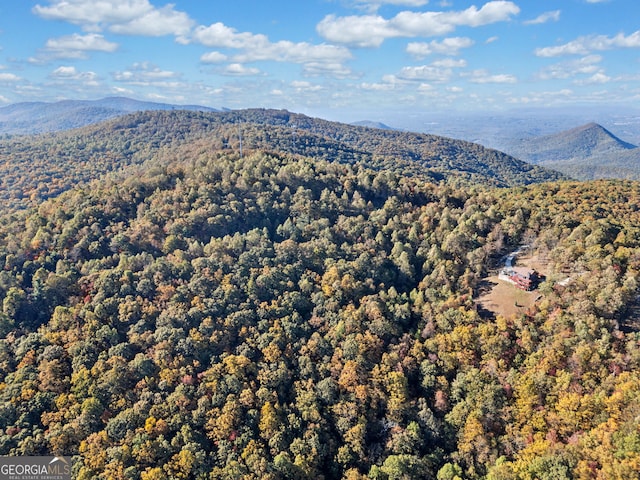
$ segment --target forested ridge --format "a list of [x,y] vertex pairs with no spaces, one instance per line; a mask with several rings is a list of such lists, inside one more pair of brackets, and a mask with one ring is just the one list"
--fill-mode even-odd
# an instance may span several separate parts
[[[623,181],[557,182],[498,188],[481,183],[446,181],[414,163],[408,174],[368,157],[337,161],[281,148],[232,148],[236,123],[226,137],[207,130],[195,139],[185,126],[185,137],[130,138],[148,158],[120,169],[19,210],[8,208],[0,223],[0,455],[73,455],[74,478],[349,479],[628,479],[640,476],[640,369],[638,283],[640,272],[640,183]],[[549,271],[535,306],[517,317],[481,316],[475,301],[483,280],[504,254],[525,243],[547,260]],[[126,119],[141,132],[136,114]]]
[[0,199],[6,208],[21,209],[55,196],[82,182],[86,182],[129,165],[140,165],[168,150],[171,161],[175,156],[174,148],[206,139],[210,148],[239,152],[241,138],[244,151],[261,150],[298,154],[345,163],[361,162],[374,169],[394,170],[406,175],[430,175],[435,179],[447,178],[502,186],[526,184],[563,178],[560,173],[527,164],[505,154],[470,143],[436,136],[359,127],[314,118],[279,110],[252,109],[226,112],[150,111],[134,113],[105,122],[70,131],[34,136],[14,136],[0,140]]

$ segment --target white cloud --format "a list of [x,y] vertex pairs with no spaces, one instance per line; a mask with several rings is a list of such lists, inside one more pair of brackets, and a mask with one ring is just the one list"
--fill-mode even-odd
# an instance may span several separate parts
[[349,68],[338,62],[308,62],[303,65],[303,73],[308,76],[330,76],[338,78],[343,78],[352,77],[353,73]]
[[20,77],[12,73],[0,73],[0,82],[17,82],[23,79]]
[[180,103],[190,102],[207,104],[207,100],[213,94],[214,90],[204,85],[197,83],[190,83],[184,79],[182,73],[163,69],[151,62],[138,62],[121,71],[113,72],[111,76],[115,85],[110,89],[114,94],[121,90],[131,92],[135,95],[151,99]]
[[45,47],[50,50],[75,50],[113,52],[118,48],[118,44],[106,40],[102,35],[96,34],[81,35],[77,34],[56,38],[48,40]]
[[251,67],[246,67],[239,63],[234,63],[227,66],[222,72],[223,74],[233,76],[253,76],[258,75],[261,73],[259,69]]
[[101,34],[88,34],[86,35],[74,34],[72,35],[50,39],[46,43],[44,50],[46,58],[86,58],[87,52],[92,51],[106,52],[110,53],[116,51],[118,47],[118,43],[109,42]]
[[175,72],[164,70],[149,62],[134,63],[128,70],[113,73],[113,79],[118,82],[134,85],[146,86],[153,85],[174,87],[180,84],[175,80],[180,78],[181,74]]
[[429,3],[429,0],[356,0],[356,3],[360,4],[371,5],[381,5],[385,4],[392,5],[401,6],[418,7],[423,6]]
[[75,67],[73,66],[60,66],[52,72],[51,76],[58,78],[68,78],[73,77],[77,75],[77,71]]
[[0,96],[0,103],[8,103],[6,104],[10,103],[10,100],[8,98],[1,95]]
[[46,19],[65,21],[80,25],[97,25],[116,23],[126,23],[149,12],[153,9],[147,0],[50,0],[50,6],[36,5],[33,9],[34,13]]
[[174,10],[174,5],[168,5],[160,9],[156,8],[146,0],[49,0],[49,6],[36,5],[31,11],[45,19],[64,21],[81,26],[88,31],[100,31],[105,29],[124,34],[154,36],[172,34],[177,36],[186,34],[195,23],[185,13]]
[[409,43],[406,49],[407,52],[415,57],[420,59],[432,54],[453,55],[458,55],[461,49],[470,47],[475,43],[472,39],[465,37],[453,37],[449,38],[446,38],[439,42],[435,40],[427,43],[419,42],[413,42]]
[[[425,80],[420,78],[420,75],[418,71],[419,67],[405,67],[398,75],[388,74],[382,77],[381,82],[373,83],[363,82],[358,87],[362,90],[378,92],[381,91],[388,91],[399,90],[418,81]],[[400,78],[404,75],[412,78]]]
[[49,75],[52,79],[63,82],[67,82],[72,81],[79,82],[86,86],[96,87],[100,85],[98,75],[94,72],[89,71],[87,72],[80,72],[73,66],[61,66],[57,68]]
[[188,34],[195,22],[184,12],[173,11],[173,6],[169,5],[159,9],[154,9],[126,23],[111,25],[110,30],[115,33],[133,35],[152,36],[157,36],[172,35],[179,36]]
[[423,66],[407,67],[403,67],[398,74],[398,78],[402,80],[415,81],[424,81],[439,82],[441,83],[449,81],[452,76],[453,72],[451,68],[445,68],[429,65],[421,65]]
[[442,59],[444,60],[439,60],[432,63],[431,65],[435,67],[444,68],[463,68],[467,66],[467,61],[463,59]]
[[112,93],[116,95],[122,95],[124,96],[131,95],[135,92],[133,90],[116,86],[112,86],[111,89]]
[[199,59],[204,63],[210,63],[208,64],[217,63],[221,63],[227,61],[228,57],[225,54],[215,51],[209,52],[202,55]]
[[553,91],[531,92],[528,96],[515,97],[511,97],[507,99],[508,102],[513,104],[534,105],[551,105],[564,103],[564,102],[575,98],[574,91],[570,89],[561,89],[563,90]]
[[408,66],[401,68],[397,74],[392,74],[384,75],[380,83],[364,83],[360,84],[360,88],[365,90],[380,91],[385,91],[397,89],[416,82],[420,82],[424,86],[422,90],[426,89],[431,90],[434,88],[430,83],[446,83],[450,82],[454,75],[454,69],[459,68],[463,68],[467,66],[466,60],[460,59],[453,59],[447,58],[432,63],[428,65],[414,66]]
[[479,69],[468,73],[463,74],[463,76],[468,77],[470,82],[480,84],[495,83],[502,84],[500,83],[510,84],[517,83],[517,79],[515,76],[508,74],[499,74],[491,75],[487,71],[483,69]]
[[598,55],[589,55],[576,60],[562,62],[548,66],[542,69],[536,76],[539,80],[560,79],[565,79],[573,77],[577,75],[593,74],[601,70],[598,65],[602,60],[602,56]]
[[303,63],[311,61],[345,61],[351,58],[351,54],[346,48],[332,45],[312,45],[305,42],[297,43],[288,41],[270,42],[266,35],[247,32],[239,32],[221,23],[215,23],[208,27],[200,26],[194,30],[192,37],[195,41],[209,47],[239,49],[245,52],[235,57],[238,62],[246,62],[264,60],[283,61],[297,63]]
[[274,61],[287,62],[302,64],[312,62],[342,62],[351,58],[351,54],[346,48],[332,45],[312,45],[305,42],[300,43],[296,43],[288,41],[281,41],[274,43],[267,42],[256,46],[253,48],[247,48],[244,53],[240,54],[235,57],[239,62],[246,62],[270,60]]
[[310,92],[315,92],[319,91],[324,90],[324,87],[320,85],[314,84],[310,82],[304,81],[292,81],[290,85],[299,93]]
[[432,85],[425,83],[421,83],[418,88],[418,91],[422,93],[430,93],[434,91],[435,89],[436,88]]
[[[219,22],[207,26],[200,26],[196,27],[191,36],[191,40],[208,47],[223,48],[232,48],[236,49],[249,48],[268,43],[268,38],[264,35],[258,35],[247,32],[239,33],[234,29]],[[185,43],[189,43],[190,39],[184,39]]]
[[369,11],[374,11],[378,10],[381,6],[386,4],[389,5],[401,6],[414,7],[420,7],[428,4],[429,0],[353,0],[349,2],[353,7]]
[[[182,38],[183,43],[196,42],[208,47],[233,49],[242,51],[231,58],[235,64],[242,64],[259,61],[272,61],[302,64],[306,73],[316,75],[324,74],[336,76],[347,76],[351,72],[343,63],[352,58],[351,52],[345,47],[325,44],[315,45],[304,42],[297,43],[288,41],[271,42],[266,35],[247,32],[239,32],[232,28],[218,22],[207,27],[199,26],[193,32],[190,39]],[[208,57],[204,55],[202,61],[208,61]],[[214,58],[218,58],[217,54]]]
[[459,26],[465,26],[476,27],[507,20],[521,11],[514,2],[498,0],[488,2],[479,9],[474,5],[465,10],[448,12],[416,12],[402,11],[390,20],[378,15],[373,15],[338,17],[331,15],[324,18],[317,26],[318,33],[331,42],[351,45],[359,47],[379,47],[387,38],[410,37],[423,37],[445,35],[452,32]]
[[589,36],[580,37],[575,40],[559,46],[539,48],[535,50],[535,55],[539,57],[554,57],[566,55],[586,55],[594,51],[602,51],[617,48],[640,48],[640,30],[639,30],[627,36],[621,33],[613,37],[609,37],[605,35]]
[[376,83],[369,83],[365,82],[360,84],[359,88],[363,90],[379,92],[377,91],[389,91],[394,89],[396,85],[395,82],[389,81],[390,82]]
[[543,24],[552,21],[556,22],[559,21],[561,12],[559,9],[558,10],[546,12],[531,20],[525,21],[522,23],[526,25],[530,25]]
[[406,6],[419,7],[428,4],[428,0],[382,0],[379,2],[371,2],[374,3],[385,4],[401,6]]
[[401,32],[394,29],[389,21],[378,15],[337,17],[334,15],[329,15],[322,20],[317,26],[318,33],[326,39],[332,42],[346,44],[358,47],[378,47],[388,38],[403,36]]
[[640,74],[623,74],[618,76],[614,79],[617,81],[626,82],[640,82]]
[[575,84],[580,85],[587,85],[602,84],[609,83],[613,79],[604,73],[604,71],[599,71],[587,79],[579,80],[574,81]]

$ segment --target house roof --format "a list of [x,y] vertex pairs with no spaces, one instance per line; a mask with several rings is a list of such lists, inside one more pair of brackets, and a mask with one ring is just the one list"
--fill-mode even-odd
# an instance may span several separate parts
[[519,276],[527,278],[531,277],[535,274],[535,270],[525,267],[512,267],[512,271]]

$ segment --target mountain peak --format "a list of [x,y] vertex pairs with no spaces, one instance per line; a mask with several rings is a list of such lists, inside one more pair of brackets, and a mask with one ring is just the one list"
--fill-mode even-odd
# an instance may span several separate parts
[[638,178],[638,165],[640,165],[640,148],[619,138],[600,124],[593,122],[554,134],[525,140],[507,150],[508,153],[522,160],[554,169],[577,179],[586,180],[597,178]]
[[574,143],[582,143],[586,145],[592,145],[596,151],[606,145],[606,150],[617,149],[627,150],[637,148],[636,146],[622,140],[598,123],[592,122],[575,128],[549,137],[559,137]]
[[554,134],[528,139],[508,152],[523,160],[538,164],[546,164],[550,162],[564,162],[580,160],[596,157],[603,157],[619,153],[623,153],[638,147],[622,140],[598,123],[592,122],[587,124]]
[[351,125],[364,127],[371,128],[375,128],[385,130],[395,130],[395,129],[381,122],[376,121],[364,120],[362,121],[353,122]]

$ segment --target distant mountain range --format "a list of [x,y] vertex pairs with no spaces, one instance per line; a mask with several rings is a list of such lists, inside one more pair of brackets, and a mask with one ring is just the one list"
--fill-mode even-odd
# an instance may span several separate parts
[[[219,118],[245,123],[243,117],[250,111],[251,121],[276,126],[286,126],[294,130],[305,130],[340,143],[340,155],[346,155],[345,148],[353,150],[348,154],[355,158],[364,152],[377,158],[392,155],[399,159],[425,162],[426,144],[438,146],[426,156],[432,159],[427,162],[432,171],[455,171],[492,180],[502,185],[543,180],[547,174],[540,174],[541,170],[534,171],[526,164],[539,165],[576,179],[618,178],[640,180],[640,148],[621,139],[596,122],[550,135],[503,139],[498,150],[508,155],[471,143],[449,139],[444,136],[414,134],[391,127],[384,123],[365,120],[348,125],[325,121],[282,111],[253,109],[241,114],[197,105],[181,105],[141,101],[123,97],[109,97],[98,100],[66,100],[52,103],[40,102],[19,103],[0,108],[0,135],[16,135],[58,132],[88,126],[136,112],[149,111],[182,111],[227,113]],[[316,153],[318,143],[317,139],[295,143],[299,152],[304,144],[308,155]],[[354,128],[366,128],[373,130],[363,135],[345,132]],[[377,145],[373,148],[370,142],[375,136]],[[267,142],[263,142],[262,148],[272,148]],[[514,164],[514,157],[526,163]],[[432,162],[438,156],[437,166]],[[519,130],[514,124],[514,134]]]
[[602,126],[596,123],[591,123],[555,134],[513,141],[504,151],[526,162],[539,165],[559,171],[576,179],[587,180],[602,178],[618,178],[640,180],[640,148],[619,138]]
[[497,112],[459,112],[453,111],[444,113],[428,112],[406,113],[388,113],[376,115],[375,119],[397,128],[405,130],[422,132],[470,141],[488,147],[504,151],[514,143],[523,139],[551,135],[593,122],[603,125],[619,137],[635,145],[640,145],[640,109],[616,106],[608,108],[555,108],[551,107],[527,109],[516,109]]
[[[98,100],[66,100],[55,102],[25,102],[13,104],[0,108],[0,134],[34,134],[61,131],[85,126],[97,123],[130,113],[140,111],[182,110],[195,111],[224,111],[228,109],[218,109],[197,105],[182,105],[141,101],[125,97],[109,97]],[[352,125],[387,130],[395,129],[381,122],[366,120],[352,122]]]
[[389,126],[381,122],[365,120],[363,121],[353,122],[352,125],[357,126],[361,126],[371,128],[376,128],[386,130],[395,130],[395,128]]
[[94,101],[82,100],[65,100],[51,103],[43,102],[24,102],[11,105],[0,108],[0,134],[31,134],[60,131],[81,127],[124,115],[131,112],[153,110],[167,110],[218,111],[213,108],[195,105],[179,105],[140,101],[124,97],[110,97]]

